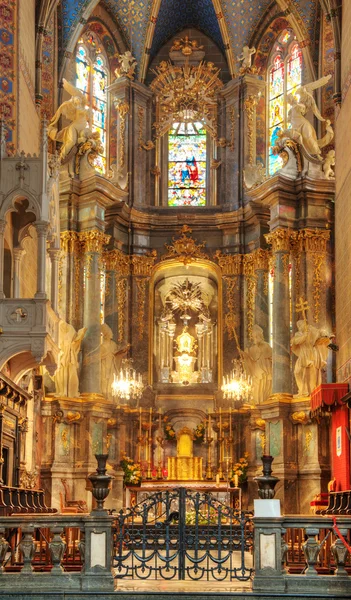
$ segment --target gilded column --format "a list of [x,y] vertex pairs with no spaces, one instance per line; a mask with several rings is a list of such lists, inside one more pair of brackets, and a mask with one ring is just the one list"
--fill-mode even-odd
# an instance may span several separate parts
[[59,283],[59,263],[61,250],[56,248],[51,250],[50,248],[49,253],[51,261],[51,305],[54,311],[58,313],[58,305]]
[[22,258],[25,254],[25,250],[21,247],[17,247],[13,249],[14,266],[13,281],[13,298],[20,298],[20,267]]
[[311,308],[310,318],[314,323],[319,324],[326,325],[326,283],[329,279],[329,285],[331,285],[331,273],[327,272],[326,265],[327,245],[330,238],[330,230],[308,229],[299,231],[298,236],[302,253],[304,257],[304,270],[306,274],[305,287],[304,294]]
[[34,223],[37,233],[38,238],[37,253],[37,290],[35,296],[37,298],[47,298],[46,289],[46,247],[47,235],[49,227],[49,223],[41,221]]
[[289,286],[289,263],[291,232],[285,229],[279,228],[265,236],[267,243],[272,246],[274,271],[273,298],[273,371],[272,394],[292,394],[292,380],[290,364],[290,309]]
[[269,315],[268,292],[269,262],[269,251],[259,248],[253,252],[254,262],[254,267],[256,283],[255,295],[254,320],[255,324],[259,325],[263,330],[264,339],[269,342]]
[[102,254],[103,246],[108,243],[110,236],[106,235],[100,231],[95,229],[89,231],[79,232],[79,238],[81,243],[84,260],[85,273],[84,280],[84,307],[83,324],[87,329],[85,336],[82,343],[82,367],[80,377],[80,391],[87,394],[94,393],[100,393],[100,355],[101,333],[100,284],[100,266],[102,263]]
[[130,272],[130,261],[129,256],[125,255],[118,248],[110,251],[104,252],[104,260],[106,272],[105,312],[105,321],[110,327],[113,333],[114,339],[119,343],[126,342],[126,336],[127,308],[127,278]]
[[6,226],[6,221],[2,220],[0,220],[0,298],[5,298],[4,289],[4,234]]

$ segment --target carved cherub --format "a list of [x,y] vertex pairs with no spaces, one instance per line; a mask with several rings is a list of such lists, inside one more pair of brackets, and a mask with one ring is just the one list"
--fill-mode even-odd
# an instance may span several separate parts
[[119,55],[118,59],[119,61],[119,65],[115,71],[116,77],[126,76],[133,80],[137,64],[137,61],[128,49],[124,54]]
[[323,164],[323,170],[325,177],[325,178],[330,180],[335,179],[335,175],[333,170],[332,167],[335,166],[335,150],[331,149],[327,154]]
[[242,54],[236,58],[240,61],[242,62],[242,68],[245,69],[251,69],[252,55],[256,53],[256,49],[255,47],[249,48],[249,46],[245,45],[242,50]]

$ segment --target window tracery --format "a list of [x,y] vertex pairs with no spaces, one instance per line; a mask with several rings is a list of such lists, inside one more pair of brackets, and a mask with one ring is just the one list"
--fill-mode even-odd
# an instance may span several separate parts
[[86,96],[86,102],[90,109],[89,128],[94,132],[99,132],[103,150],[96,160],[95,165],[96,170],[102,174],[106,172],[107,152],[107,90],[108,80],[107,61],[103,49],[96,36],[89,34],[79,40],[76,55],[76,87],[82,91]]
[[299,45],[293,32],[289,30],[284,30],[279,37],[274,46],[271,61],[271,66],[268,72],[268,86],[269,90],[268,111],[269,153],[268,164],[269,162],[269,174],[273,175],[277,170],[281,168],[281,158],[273,154],[272,149],[275,145],[280,132],[288,128],[287,115],[288,111],[286,99],[286,94],[294,94],[301,84],[302,74],[302,53]]

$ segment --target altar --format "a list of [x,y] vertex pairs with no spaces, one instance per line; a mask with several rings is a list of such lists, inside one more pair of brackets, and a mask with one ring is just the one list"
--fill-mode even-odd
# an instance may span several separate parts
[[171,480],[183,481],[202,480],[203,476],[203,470],[202,457],[193,457],[193,433],[189,428],[183,427],[179,432],[177,436],[177,456],[173,457],[168,457],[168,479]]

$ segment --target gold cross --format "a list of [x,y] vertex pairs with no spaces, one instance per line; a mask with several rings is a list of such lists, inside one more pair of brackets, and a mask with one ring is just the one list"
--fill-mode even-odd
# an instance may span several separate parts
[[296,303],[296,312],[301,312],[304,320],[307,324],[307,319],[306,314],[310,307],[308,306],[308,302],[306,301],[304,301],[303,297],[300,297],[299,300],[300,301]]

